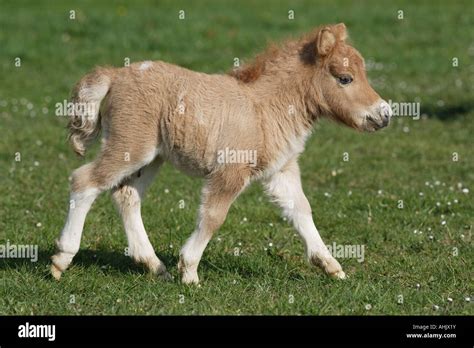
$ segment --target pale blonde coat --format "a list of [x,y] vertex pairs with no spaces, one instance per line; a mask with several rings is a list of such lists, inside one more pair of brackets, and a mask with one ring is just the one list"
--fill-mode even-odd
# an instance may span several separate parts
[[[166,275],[166,268],[156,256],[147,238],[140,215],[140,202],[146,189],[162,162],[166,160],[186,173],[207,178],[196,231],[182,249],[179,267],[185,283],[198,283],[197,266],[211,235],[223,222],[231,203],[252,180],[262,179],[267,190],[292,221],[305,242],[309,259],[330,274],[343,278],[344,274],[340,265],[328,252],[313,223],[309,204],[301,189],[297,159],[312,128],[313,123],[320,117],[327,116],[360,130],[375,130],[386,125],[390,116],[385,104],[367,82],[362,58],[356,50],[347,44],[345,25],[322,26],[300,40],[288,42],[280,48],[273,48],[257,58],[254,63],[226,75],[211,75],[192,71],[164,62],[140,62],[121,68],[99,68],[84,77],[74,88],[72,102],[96,105],[94,113],[75,115],[70,122],[70,140],[75,151],[82,156],[89,143],[102,131],[103,144],[98,159],[73,172],[71,199],[78,202],[79,209],[71,210],[58,243],[58,253],[53,258],[52,273],[58,278],[68,266],[79,247],[85,215],[99,193],[111,189],[123,220],[133,258],[146,264],[156,273]],[[223,149],[255,151],[257,163],[220,163],[216,158]]]

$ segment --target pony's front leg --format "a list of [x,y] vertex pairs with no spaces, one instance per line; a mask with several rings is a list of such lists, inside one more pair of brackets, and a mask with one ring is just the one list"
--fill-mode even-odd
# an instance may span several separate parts
[[180,254],[180,258],[178,266],[179,270],[182,275],[182,282],[186,284],[199,284],[199,279],[197,269],[203,253],[214,232],[222,225],[227,215],[229,209],[232,203],[244,188],[246,184],[246,180],[237,175],[233,178],[233,182],[223,177],[217,177],[209,179],[203,189],[202,198],[197,225],[195,230],[182,248]]
[[336,278],[344,279],[345,275],[340,264],[331,254],[324,243],[313,221],[310,205],[302,189],[299,168],[296,159],[293,159],[280,171],[274,174],[265,184],[266,191],[283,210],[284,215],[292,221],[294,226],[305,243],[306,251],[308,259],[311,263],[320,267],[328,274]]

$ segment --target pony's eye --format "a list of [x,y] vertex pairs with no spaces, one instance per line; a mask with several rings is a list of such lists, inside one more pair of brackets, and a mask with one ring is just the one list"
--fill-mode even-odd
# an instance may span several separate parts
[[352,77],[345,75],[343,76],[341,76],[337,77],[338,82],[343,85],[347,85],[351,83],[353,81]]

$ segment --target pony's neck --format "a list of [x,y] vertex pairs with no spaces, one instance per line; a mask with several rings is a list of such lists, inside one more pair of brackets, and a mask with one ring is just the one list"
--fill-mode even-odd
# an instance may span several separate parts
[[253,103],[262,134],[261,139],[265,140],[265,144],[261,151],[262,165],[266,168],[278,169],[280,165],[289,160],[303,151],[305,142],[311,132],[316,119],[313,113],[308,108],[308,97],[311,75],[305,71],[305,67],[297,62],[293,66],[286,64],[281,70],[275,65],[265,71],[257,80],[247,84]]
[[310,68],[297,61],[298,57],[289,57],[284,60],[272,62],[266,66],[265,70],[259,78],[248,85],[258,111],[264,118],[271,118],[281,127],[285,128],[289,131],[294,131],[295,135],[309,131],[312,127],[319,114],[319,110],[318,106],[314,104],[309,96],[311,93],[311,73]]
[[270,47],[263,53],[257,56],[251,64],[246,65],[231,74],[249,88],[255,104],[261,108],[265,117],[278,118],[288,126],[292,124],[296,131],[302,127],[306,129],[311,128],[314,122],[322,113],[322,109],[315,96],[317,89],[314,85],[313,77],[315,72],[314,61],[308,61],[308,52],[315,51],[306,37],[295,41],[289,41],[280,47]]

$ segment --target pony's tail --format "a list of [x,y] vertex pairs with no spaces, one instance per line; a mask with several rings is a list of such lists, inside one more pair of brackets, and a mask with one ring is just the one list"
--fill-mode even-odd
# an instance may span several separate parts
[[71,100],[74,106],[74,111],[71,116],[68,124],[69,132],[68,139],[74,151],[80,156],[84,156],[87,148],[98,135],[101,127],[100,122],[100,106],[101,102],[108,93],[113,77],[114,72],[112,68],[96,68],[94,71],[84,76],[75,86],[72,91]]

